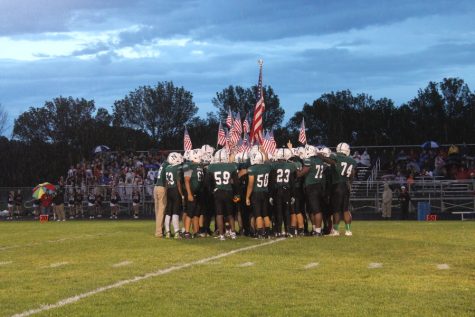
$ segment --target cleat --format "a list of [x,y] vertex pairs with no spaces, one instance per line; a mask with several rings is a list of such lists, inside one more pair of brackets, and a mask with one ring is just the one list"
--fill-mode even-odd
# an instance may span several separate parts
[[184,238],[185,239],[192,239],[192,235],[190,233],[186,232],[185,231]]
[[182,237],[180,233],[178,232],[177,231],[174,235],[174,239],[179,240],[177,239],[182,239]]
[[207,233],[206,232],[202,232],[198,234],[198,237],[203,238],[207,237]]
[[233,240],[235,240],[237,237],[235,232],[231,232],[230,234],[230,238]]
[[348,231],[345,232],[345,236],[352,236],[352,232],[348,230]]
[[321,232],[315,232],[314,236],[317,237],[322,237],[323,236]]
[[226,239],[224,235],[219,235],[219,240],[221,241],[225,241]]
[[136,215],[135,214],[133,218],[135,219],[139,219],[140,218]]
[[339,231],[333,230],[333,228],[329,235],[330,236],[340,236],[340,235]]
[[165,238],[168,239],[171,237],[171,233],[168,231],[167,233],[166,231]]

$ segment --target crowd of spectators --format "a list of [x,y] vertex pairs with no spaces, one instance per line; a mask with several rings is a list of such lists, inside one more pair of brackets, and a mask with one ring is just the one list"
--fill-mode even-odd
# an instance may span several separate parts
[[383,149],[379,156],[381,161],[381,169],[387,172],[388,176],[405,183],[410,182],[419,177],[456,180],[466,180],[475,178],[475,157],[466,149],[453,145],[449,147],[441,147],[432,149],[416,148],[403,149],[405,148],[391,150]]
[[[110,201],[112,196],[116,204],[120,201],[121,203],[128,202],[132,202],[134,217],[138,216],[137,206],[140,204],[137,202],[144,198],[151,198],[153,194],[153,183],[161,163],[165,160],[167,153],[161,152],[104,152],[96,154],[90,161],[84,160],[76,165],[72,165],[67,172],[66,177],[62,177],[58,182],[59,185],[64,185],[66,200],[78,203],[78,196],[82,197],[87,203],[87,207],[96,208],[104,201]],[[93,213],[89,212],[88,214],[102,215],[100,211],[96,211]]]

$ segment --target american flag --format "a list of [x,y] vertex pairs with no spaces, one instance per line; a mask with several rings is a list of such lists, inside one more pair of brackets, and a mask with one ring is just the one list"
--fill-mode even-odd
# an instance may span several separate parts
[[250,132],[249,117],[249,113],[247,113],[243,123],[243,131],[245,134]]
[[240,114],[238,113],[236,113],[234,117],[233,124],[234,129],[234,133],[238,134],[239,138],[241,136],[243,128],[242,130],[242,128]]
[[307,143],[305,129],[304,119],[302,119],[298,140],[298,141],[304,145]]
[[251,143],[252,145],[256,139],[261,145],[263,142],[262,134],[263,130],[263,116],[265,108],[262,85],[262,60],[259,61],[260,70],[259,73],[258,88],[257,101],[255,106],[250,136],[251,138]]
[[226,125],[229,127],[227,128],[231,128],[233,124],[233,121],[231,109],[229,108],[228,110],[228,114],[226,120]]
[[241,141],[240,145],[238,149],[238,152],[246,152],[250,150],[249,137],[246,133]]
[[273,133],[272,131],[266,133],[263,139],[263,147],[266,152],[271,154],[275,154],[274,153],[276,149],[276,143],[274,139]]
[[217,140],[218,145],[224,146],[226,143],[226,134],[222,126],[221,122],[220,121],[218,132],[218,142]]
[[184,137],[184,149],[185,151],[190,150],[192,150],[192,144],[191,139],[189,135],[186,127],[185,126]]

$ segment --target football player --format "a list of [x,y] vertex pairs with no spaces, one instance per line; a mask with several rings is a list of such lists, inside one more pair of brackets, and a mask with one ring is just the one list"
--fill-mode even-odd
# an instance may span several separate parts
[[155,237],[159,238],[163,237],[163,228],[165,213],[167,202],[166,176],[166,167],[170,164],[166,161],[161,164],[161,165],[156,175],[154,182],[153,196],[154,200],[154,207],[156,220]]
[[269,201],[268,194],[269,174],[271,170],[271,164],[265,164],[266,158],[265,154],[259,150],[250,152],[250,162],[251,166],[247,169],[248,177],[248,181],[246,193],[246,205],[251,207],[255,221],[255,228],[258,238],[265,238],[269,237],[271,230],[271,221],[269,216],[268,205]]
[[351,184],[355,174],[357,163],[350,155],[350,146],[346,143],[342,142],[337,145],[336,150],[336,154],[332,155],[328,158],[324,157],[322,153],[318,155],[327,162],[332,165],[332,179],[331,202],[333,214],[333,229],[330,235],[333,236],[339,236],[340,234],[339,229],[340,215],[343,214],[345,223],[345,236],[352,236],[351,225],[351,214],[349,210],[349,203],[351,188]]
[[[290,226],[289,230],[291,235],[296,235],[301,236],[305,235],[305,231],[307,226],[305,210],[305,199],[303,190],[305,185],[303,184],[304,178],[296,173],[296,178],[294,182],[292,197],[294,198],[291,207],[291,213]],[[303,159],[305,155],[304,147],[293,148],[290,140],[287,145],[292,152],[291,160],[295,165],[296,171],[300,171],[303,167]]]
[[179,221],[179,217],[182,210],[182,201],[184,197],[182,189],[181,178],[183,158],[181,154],[176,152],[171,152],[168,156],[167,160],[168,164],[165,168],[166,185],[167,191],[166,195],[167,199],[164,224],[165,228],[165,238],[171,238],[170,225],[170,219],[172,223],[174,231],[174,239],[180,239]]
[[236,236],[234,225],[235,221],[233,214],[233,201],[236,189],[233,189],[233,185],[238,183],[238,165],[230,162],[230,159],[226,149],[221,149],[216,152],[214,158],[213,163],[209,165],[208,172],[213,185],[213,189],[214,203],[216,211],[216,221],[220,240],[225,240],[225,236],[224,217],[227,217],[228,222],[230,225],[230,238],[235,240]]
[[[293,186],[295,177],[296,165],[289,161],[292,155],[291,149],[285,148],[280,148],[276,150],[274,158],[276,162],[272,164],[271,181],[270,191],[271,195],[270,202],[273,207],[275,219],[275,224],[274,233],[276,237],[284,236],[289,232],[290,222],[290,209],[292,198]],[[285,219],[285,230],[282,229],[283,222]]]
[[190,230],[192,225],[195,236],[200,230],[199,222],[202,210],[202,197],[203,175],[203,169],[201,165],[202,151],[201,149],[193,149],[189,155],[190,161],[183,164],[183,172],[186,195],[187,212],[184,218],[184,222],[185,232],[184,236],[187,240],[192,237]]
[[302,170],[298,172],[298,176],[304,176],[305,195],[307,206],[314,229],[311,234],[317,236],[322,236],[322,211],[325,198],[325,174],[324,172],[325,168],[324,161],[320,158],[315,156],[316,154],[316,149],[310,145],[305,145],[305,157]]
[[250,164],[249,158],[247,152],[242,152],[235,155],[234,160],[238,167],[238,175],[239,179],[237,188],[240,199],[236,203],[238,217],[241,216],[240,233],[247,236],[254,235],[253,218],[250,211],[250,207],[246,205],[246,200],[241,198],[246,196],[247,185],[248,181],[247,169]]

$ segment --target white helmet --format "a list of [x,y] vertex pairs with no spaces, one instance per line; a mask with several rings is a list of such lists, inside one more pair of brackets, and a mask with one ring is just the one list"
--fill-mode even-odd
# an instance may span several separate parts
[[304,147],[298,147],[296,150],[296,155],[300,157],[301,159],[305,159],[306,157],[306,152]]
[[331,153],[331,151],[328,147],[324,146],[321,149],[320,147],[319,153],[320,153],[325,157],[330,157]]
[[205,154],[204,152],[201,158],[202,163],[209,164],[213,161],[213,155],[209,153],[205,152]]
[[204,153],[208,153],[212,155],[213,155],[213,154],[215,150],[212,146],[206,144],[202,146],[201,149],[203,151],[203,155]]
[[200,163],[202,158],[203,154],[201,149],[194,149],[190,151],[189,156],[189,160],[195,163]]
[[286,148],[278,148],[276,150],[274,158],[277,160],[289,160],[292,156],[292,152],[290,149]]
[[174,152],[173,152],[169,154],[167,160],[169,164],[174,166],[183,163],[183,157],[180,153]]
[[226,149],[221,149],[215,152],[217,153],[214,154],[214,158],[213,162],[218,163],[228,163],[229,161],[229,155]]
[[253,145],[249,151],[250,153],[255,152],[260,152],[259,147],[258,145]]
[[316,153],[316,148],[314,146],[306,144],[304,150],[305,148],[305,158],[309,158],[315,155]]
[[350,154],[350,146],[346,143],[342,142],[337,145],[336,150],[337,153],[342,153],[347,156],[351,155]]
[[254,151],[250,153],[250,164],[252,165],[259,164],[263,164],[264,162],[264,155],[262,152],[258,151]]
[[186,150],[183,155],[183,159],[187,161],[190,161],[190,155],[192,150]]
[[244,163],[249,159],[249,155],[248,152],[240,152],[235,155],[235,163]]

